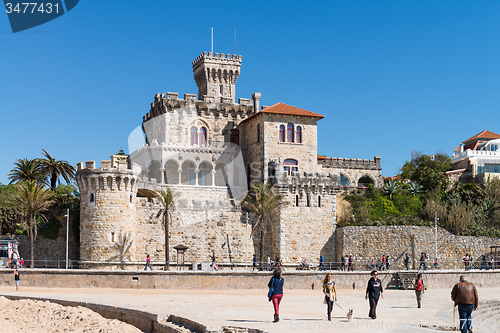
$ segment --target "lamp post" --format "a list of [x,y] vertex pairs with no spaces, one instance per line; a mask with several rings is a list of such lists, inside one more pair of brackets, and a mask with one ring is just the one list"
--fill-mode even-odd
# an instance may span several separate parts
[[245,264],[246,271],[247,269],[248,271],[248,229],[249,215],[247,211],[246,213],[246,246]]
[[69,214],[69,207],[67,210],[67,214],[63,216],[67,217],[67,229],[66,246],[66,269],[68,269],[69,257],[68,259],[69,249]]

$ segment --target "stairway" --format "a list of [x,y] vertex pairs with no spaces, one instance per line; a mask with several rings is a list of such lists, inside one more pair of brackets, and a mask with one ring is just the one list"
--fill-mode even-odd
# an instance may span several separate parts
[[400,284],[404,289],[405,290],[414,289],[414,283],[417,274],[415,272],[407,271],[398,271],[397,273],[399,282]]

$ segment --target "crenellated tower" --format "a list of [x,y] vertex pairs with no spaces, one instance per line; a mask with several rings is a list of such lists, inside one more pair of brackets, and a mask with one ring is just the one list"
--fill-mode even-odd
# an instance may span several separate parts
[[242,58],[242,56],[220,53],[204,52],[192,62],[193,68],[194,78],[198,87],[198,99],[201,100],[219,103],[235,103],[235,85],[239,76]]
[[137,190],[136,185],[140,176],[140,166],[133,164],[132,169],[128,169],[128,161],[118,161],[117,166],[113,168],[110,160],[102,160],[100,169],[95,167],[95,161],[87,161],[85,165],[81,162],[77,164],[76,181],[79,188],[81,197],[80,230],[80,260],[85,261],[111,261],[120,262],[126,260],[136,260],[134,243],[136,235],[135,224],[136,207],[135,203]]

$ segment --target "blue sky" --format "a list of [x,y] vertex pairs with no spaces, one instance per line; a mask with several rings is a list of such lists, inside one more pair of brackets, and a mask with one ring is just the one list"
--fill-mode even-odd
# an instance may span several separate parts
[[42,157],[42,148],[58,159],[65,159],[74,165],[79,161],[108,159],[122,147],[127,150],[128,135],[140,124],[157,92],[197,93],[190,62],[204,51],[210,51],[210,29],[214,27],[214,52],[234,53],[234,24],[237,25],[237,53],[243,56],[242,70],[236,88],[236,97],[250,98],[253,92],[262,92],[262,106],[281,102],[326,115],[318,124],[318,152],[327,156],[366,159],[381,156],[383,176],[394,176],[414,150],[429,154],[441,151],[451,155],[455,145],[485,129],[499,133],[500,79],[500,2],[487,1],[200,1],[82,1],[70,12],[53,21],[27,31],[13,34],[6,14],[0,14],[0,183],[8,183],[7,175],[16,159]]

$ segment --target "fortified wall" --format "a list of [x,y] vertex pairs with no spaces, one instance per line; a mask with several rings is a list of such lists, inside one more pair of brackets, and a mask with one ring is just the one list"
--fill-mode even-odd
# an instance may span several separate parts
[[[431,268],[435,259],[435,227],[413,226],[349,226],[345,227],[338,227],[336,231],[337,255],[338,262],[342,255],[352,255],[355,264],[365,269],[369,269],[372,259],[377,263],[385,255],[389,255],[391,259],[391,269],[404,269],[404,254],[408,253],[410,260],[410,269],[418,269],[420,255],[423,251],[428,255],[427,267]],[[464,269],[463,259],[466,254],[470,254],[476,261],[481,255],[490,253],[490,245],[500,245],[500,238],[465,236],[457,236],[441,228],[437,228],[437,247],[438,259],[440,268],[451,269]],[[400,260],[396,261],[399,256]]]
[[335,173],[340,174],[346,178],[347,182],[346,187],[354,187],[363,186],[362,178],[369,177],[373,183],[374,187],[382,187],[384,183],[384,179],[381,173],[381,165],[379,156],[375,156],[373,160],[365,159],[341,158],[332,157],[330,158],[325,158],[319,166],[323,172]]

